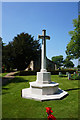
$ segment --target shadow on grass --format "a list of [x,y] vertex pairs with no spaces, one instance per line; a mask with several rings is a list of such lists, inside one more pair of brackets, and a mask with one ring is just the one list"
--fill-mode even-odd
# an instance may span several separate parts
[[80,89],[80,88],[74,88],[65,90],[66,91],[76,90]]
[[10,88],[1,88],[4,90],[8,90]]
[[4,92],[6,93],[2,92],[2,95],[7,94],[9,94],[9,92]]
[[61,75],[63,76],[58,76],[61,77],[67,77],[69,76]]
[[[10,92],[6,92],[2,91],[2,95],[7,94]],[[9,90],[9,88],[2,88],[2,90]]]
[[25,79],[18,77],[20,78],[16,77],[18,78],[12,78],[14,79],[8,78],[3,78],[2,81],[2,86],[8,85],[10,83],[17,83],[24,82],[28,82],[30,80],[23,80]]

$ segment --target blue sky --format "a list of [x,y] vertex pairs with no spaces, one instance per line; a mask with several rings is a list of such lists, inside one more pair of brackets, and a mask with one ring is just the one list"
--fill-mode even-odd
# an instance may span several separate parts
[[[47,35],[49,35],[51,39],[46,41],[47,51],[47,56],[50,60],[53,56],[63,55],[65,59],[66,55],[66,52],[65,54],[66,47],[69,42],[71,37],[69,37],[71,36],[67,33],[75,28],[73,28],[72,20],[77,18],[78,16],[78,3],[76,2],[29,2],[3,2],[2,5],[2,33],[3,43],[4,41],[7,45],[8,43],[8,42],[13,40],[14,36],[18,36],[16,35],[19,34],[23,32],[31,34],[33,37],[34,35],[34,39],[38,39],[38,35],[41,35],[43,29],[47,29],[46,30]],[[75,65],[79,64],[78,63],[78,62],[74,60]],[[40,40],[40,44],[41,42],[43,40]]]

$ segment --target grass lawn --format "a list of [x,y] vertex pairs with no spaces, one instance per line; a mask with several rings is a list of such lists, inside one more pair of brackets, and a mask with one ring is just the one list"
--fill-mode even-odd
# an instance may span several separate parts
[[28,99],[21,98],[21,89],[30,87],[29,86],[29,82],[34,81],[36,80],[36,76],[16,76],[12,81],[11,79],[11,83],[9,83],[5,86],[3,86],[2,91],[2,117],[5,118],[47,118],[46,110],[45,107],[52,107],[53,113],[53,115],[57,118],[78,118],[78,92],[80,89],[78,85],[79,80],[68,80],[67,77],[60,77],[57,75],[52,75],[51,78],[52,81],[60,83],[59,84],[59,88],[60,88],[68,92],[70,94],[67,97],[62,100],[56,100],[46,101],[42,102]]

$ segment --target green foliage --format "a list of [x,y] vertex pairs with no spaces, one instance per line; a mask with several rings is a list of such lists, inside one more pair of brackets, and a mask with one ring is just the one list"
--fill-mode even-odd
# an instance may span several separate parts
[[70,62],[71,56],[67,56],[65,60],[63,60],[63,56],[61,55],[57,56],[52,57],[52,61],[57,65],[57,68],[61,68],[59,67],[63,66],[67,68],[73,68],[74,66],[73,62],[71,60]]
[[52,61],[57,65],[57,68],[60,68],[63,64],[63,56],[61,55],[57,56],[52,57]]
[[74,66],[73,62],[69,60],[64,60],[64,67],[69,68],[73,68]]
[[36,59],[40,53],[40,47],[39,40],[34,40],[34,38],[30,35],[27,33],[23,33],[19,34],[15,37],[14,38],[12,42],[9,42],[9,44],[3,47],[3,64],[5,64],[7,68],[8,69],[13,68],[17,68],[19,70],[23,70],[29,65],[30,61]]
[[80,80],[80,76],[78,74],[74,74],[71,76],[71,80]]
[[69,43],[67,44],[66,51],[67,56],[70,56],[72,60],[73,59],[76,59],[80,57],[80,16],[79,14],[78,19],[74,19],[73,21],[74,31],[70,31],[69,33],[71,37],[71,39]]
[[[65,72],[68,72],[72,74],[75,72],[76,72],[76,70],[70,69],[63,69],[61,70],[48,71],[51,72],[51,75],[59,75],[59,73],[60,71],[63,75],[67,73]],[[25,76],[32,75],[36,75],[37,71],[18,71],[20,72],[13,74],[16,76]]]
[[80,65],[78,65],[77,68],[80,68]]

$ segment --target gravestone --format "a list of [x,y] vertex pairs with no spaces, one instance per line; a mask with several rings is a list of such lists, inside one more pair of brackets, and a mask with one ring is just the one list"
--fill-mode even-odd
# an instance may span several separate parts
[[42,47],[41,62],[41,68],[40,72],[37,72],[37,80],[34,82],[29,82],[30,86],[30,88],[28,88],[22,89],[22,97],[25,98],[29,99],[33,99],[41,101],[49,100],[60,99],[68,94],[68,93],[64,91],[59,88],[58,89],[59,83],[51,82],[51,73],[49,72],[47,72],[46,65],[46,39],[48,39],[49,41],[50,37],[48,36],[46,36],[46,30],[43,30],[42,33],[42,35],[39,35],[38,38],[41,39],[42,39]]
[[59,71],[59,75],[62,75],[61,71],[60,73]]
[[72,79],[71,78],[71,74],[69,72],[68,76],[68,80]]
[[78,73],[78,76],[80,76],[80,73]]
[[67,77],[69,73],[67,71],[66,73]]

